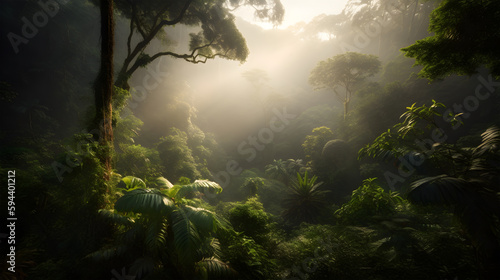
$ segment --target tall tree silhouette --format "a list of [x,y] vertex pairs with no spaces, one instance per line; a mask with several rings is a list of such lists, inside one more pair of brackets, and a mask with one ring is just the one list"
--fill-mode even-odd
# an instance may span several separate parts
[[111,169],[111,153],[113,137],[112,120],[112,102],[113,94],[114,72],[113,62],[114,52],[114,29],[113,6],[113,0],[100,0],[99,4],[101,17],[101,59],[99,72],[94,85],[94,92],[96,112],[91,126],[91,130],[98,126],[99,129],[98,140],[101,147],[103,148],[99,157],[101,161],[104,165],[107,171],[106,177],[109,177],[109,172]]

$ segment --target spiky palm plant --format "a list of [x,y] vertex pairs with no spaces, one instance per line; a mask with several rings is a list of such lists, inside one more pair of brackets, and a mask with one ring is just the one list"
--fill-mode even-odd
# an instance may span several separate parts
[[322,182],[316,184],[317,176],[310,177],[306,171],[303,177],[297,172],[297,180],[290,186],[288,196],[283,201],[283,205],[285,209],[282,216],[287,220],[293,223],[308,222],[312,223],[317,221],[319,216],[326,206],[325,196],[328,191],[319,190]]
[[118,227],[120,234],[115,243],[88,256],[96,260],[103,260],[119,257],[131,263],[130,271],[138,275],[147,275],[152,278],[183,279],[221,279],[235,272],[225,263],[219,260],[219,249],[218,242],[214,235],[217,229],[223,226],[223,222],[212,212],[206,209],[193,206],[195,202],[185,198],[191,192],[202,192],[219,193],[223,189],[214,182],[203,180],[198,180],[188,185],[173,185],[167,180],[159,177],[158,184],[159,188],[147,188],[141,179],[127,176],[123,181],[128,186],[123,190],[125,194],[116,201],[114,211],[108,210],[101,210],[102,214],[113,220]]

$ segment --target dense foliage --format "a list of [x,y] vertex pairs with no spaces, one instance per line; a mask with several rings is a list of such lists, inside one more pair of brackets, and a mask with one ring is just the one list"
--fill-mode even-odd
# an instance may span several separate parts
[[[135,279],[216,280],[341,279],[436,279],[498,279],[500,275],[500,96],[497,91],[500,60],[496,47],[499,35],[499,4],[495,1],[349,0],[340,15],[320,15],[308,22],[281,29],[265,30],[238,18],[236,10],[247,7],[257,18],[275,26],[284,20],[284,7],[279,0],[137,1],[114,0],[0,1],[2,64],[0,68],[0,169],[4,175],[15,171],[15,188],[0,195],[0,205],[14,207],[0,215],[5,222],[15,213],[15,231],[0,229],[1,279]],[[117,73],[109,96],[102,100],[99,69]],[[114,4],[114,21],[103,24],[99,20],[103,2]],[[114,40],[114,60],[101,51],[100,42]],[[102,39],[101,27],[114,28],[115,36]],[[105,144],[98,139],[104,128],[112,137]],[[110,116],[101,116],[103,105],[113,110]],[[260,67],[249,70],[243,63],[256,63]],[[10,270],[12,258],[15,251],[15,271]],[[106,118],[106,127],[94,122]]]

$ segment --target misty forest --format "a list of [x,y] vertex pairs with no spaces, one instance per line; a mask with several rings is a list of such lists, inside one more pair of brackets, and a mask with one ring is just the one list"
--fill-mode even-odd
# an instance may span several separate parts
[[2,280],[43,279],[56,280],[79,279],[151,280],[155,279],[314,280],[324,279],[413,280],[500,279],[500,80],[500,0],[341,0],[335,1],[241,0],[1,0],[0,5],[1,22],[0,107],[1,116],[0,151],[1,187],[0,274]]

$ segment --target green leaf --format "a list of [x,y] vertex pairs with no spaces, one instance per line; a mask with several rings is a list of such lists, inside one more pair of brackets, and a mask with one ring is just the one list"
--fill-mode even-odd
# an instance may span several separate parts
[[163,177],[158,177],[156,180],[159,187],[161,188],[165,188],[169,189],[174,187],[174,186],[170,181]]
[[136,189],[126,193],[126,194],[118,199],[115,204],[115,209],[120,212],[130,212],[148,214],[163,214],[171,210],[174,206],[174,202],[170,199],[164,195],[158,190],[154,189]]
[[191,262],[195,259],[196,255],[196,251],[200,246],[202,242],[200,237],[194,225],[190,220],[188,216],[184,210],[179,208],[172,212],[171,216],[172,220],[172,229],[174,237],[174,245],[176,249],[178,255],[181,262]]
[[197,229],[203,232],[213,232],[216,230],[219,223],[214,213],[206,209],[202,208],[197,208],[189,206],[185,206],[184,209],[190,221],[195,225]]
[[206,192],[218,194],[222,192],[222,188],[218,183],[207,180],[196,180],[196,181],[190,184],[181,186],[176,185],[172,190],[171,194],[173,197],[180,198],[187,196],[190,193],[198,191],[201,192],[206,193]]
[[122,181],[126,184],[126,188],[130,190],[132,189],[141,188],[146,188],[146,184],[145,183],[142,179],[132,176],[127,176],[122,179]]
[[196,274],[204,279],[218,279],[230,277],[236,275],[236,272],[227,264],[215,258],[206,258],[199,261],[196,265]]

